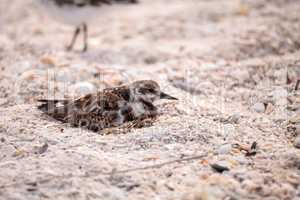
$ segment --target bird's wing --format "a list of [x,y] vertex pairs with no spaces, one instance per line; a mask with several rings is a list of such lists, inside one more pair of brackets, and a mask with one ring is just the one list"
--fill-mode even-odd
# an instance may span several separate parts
[[76,126],[85,126],[89,129],[93,129],[95,130],[101,129],[112,126],[116,126],[122,124],[125,120],[125,119],[122,113],[122,107],[127,103],[121,97],[113,93],[98,92],[100,93],[87,95],[67,105],[66,106],[69,111],[67,115],[63,121],[69,122]]
[[105,111],[109,111],[118,110],[124,100],[115,94],[113,93],[101,92],[99,92],[95,94],[89,94],[83,97],[76,100],[70,105],[69,106],[79,112],[90,113],[92,113],[100,115]]
[[100,116],[106,111],[113,111],[119,109],[122,101],[124,101],[120,97],[113,93],[104,93],[100,92],[95,94],[89,94],[83,97],[73,101],[69,100],[55,100],[41,99],[37,101],[41,103],[38,108],[47,114],[58,120],[63,121],[67,121],[64,119],[71,118],[73,114],[74,116],[91,114],[95,114]]

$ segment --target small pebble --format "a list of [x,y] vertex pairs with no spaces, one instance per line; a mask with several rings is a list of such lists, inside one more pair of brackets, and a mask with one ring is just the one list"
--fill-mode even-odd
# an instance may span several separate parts
[[246,70],[237,69],[235,72],[235,76],[241,83],[247,81],[245,80],[249,80],[250,75],[248,71]]
[[34,192],[38,190],[37,187],[30,187],[26,189],[28,192]]
[[257,142],[253,142],[249,151],[247,151],[246,156],[255,156],[257,152]]
[[194,187],[184,195],[183,200],[209,200],[224,199],[225,195],[223,191],[219,188],[215,186],[212,186],[203,184],[199,184],[199,185],[192,186]]
[[6,104],[7,103],[7,99],[3,98],[0,98],[0,106]]
[[295,130],[296,136],[300,136],[300,124],[296,124],[295,126]]
[[300,124],[300,114],[295,114],[297,115],[292,116],[289,120],[290,123],[296,124]]
[[218,154],[229,154],[230,153],[232,149],[232,145],[230,144],[225,144],[221,146],[220,146],[218,150]]
[[41,154],[45,153],[48,149],[49,146],[48,143],[44,143],[42,146],[38,147],[36,147],[34,153],[37,154]]
[[275,100],[280,100],[278,99],[284,98],[286,99],[288,95],[288,91],[284,88],[281,88],[273,91],[273,96]]
[[40,59],[40,61],[41,63],[48,66],[55,66],[55,62],[56,63],[52,57],[47,57],[49,56],[45,57],[47,56],[43,57]]
[[259,113],[261,113],[265,112],[265,108],[266,109],[264,104],[262,103],[256,103],[250,108],[253,110]]
[[211,166],[216,172],[223,173],[225,171],[229,171],[229,168],[223,165],[222,165],[215,163],[216,164],[211,164]]
[[157,62],[157,58],[154,56],[149,56],[145,58],[144,61],[145,63],[150,65],[151,64],[155,64]]
[[244,155],[240,155],[235,157],[234,156],[234,160],[238,162],[239,164],[244,165],[248,164],[249,163],[248,159],[246,159]]
[[228,140],[236,134],[236,129],[234,125],[230,124],[225,124],[223,127],[222,133],[221,131],[223,137],[227,137],[225,138],[228,139]]
[[167,178],[171,177],[173,174],[173,172],[169,171],[165,174]]
[[231,116],[230,115],[229,121],[232,123],[237,124],[239,120],[241,117],[239,114],[235,114]]
[[251,180],[247,180],[247,179],[243,181],[241,186],[243,186],[241,187],[249,191],[254,191],[260,186]]
[[294,141],[294,146],[299,149],[300,149],[300,136],[296,137],[296,139]]

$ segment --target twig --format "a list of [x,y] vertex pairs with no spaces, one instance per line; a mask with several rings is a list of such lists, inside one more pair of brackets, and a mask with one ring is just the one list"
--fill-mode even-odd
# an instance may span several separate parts
[[[149,169],[160,168],[167,165],[177,163],[182,163],[180,162],[195,160],[200,159],[208,155],[206,154],[201,154],[203,155],[198,155],[186,158],[178,159],[161,163],[160,164],[150,165],[145,167],[135,168],[124,170],[118,171],[114,168],[111,172],[97,172],[97,174],[104,175],[108,175],[112,177],[116,174],[127,173],[137,171],[141,171]],[[15,183],[3,185],[0,185],[0,189],[4,188],[9,187],[15,186],[23,184],[23,182],[19,182],[21,183]],[[53,178],[66,178],[66,176],[53,176]],[[86,176],[85,174],[84,176]]]
[[[160,168],[166,165],[188,161],[200,159],[208,155],[204,154],[201,154],[203,155],[198,155],[186,158],[178,159],[161,163],[159,164],[147,166],[145,167],[135,168],[124,170],[118,171],[114,168],[111,172],[102,173],[102,172],[97,173],[97,174],[104,175],[109,175],[111,179],[115,174],[127,173],[137,171],[141,171],[149,169]],[[15,183],[3,185],[0,185],[0,189],[11,187],[23,184],[23,182],[19,182],[21,183]],[[67,177],[59,176],[55,176],[52,178],[65,178]]]
[[297,91],[299,89],[300,83],[300,79],[298,79],[295,86],[294,90]]
[[127,173],[137,171],[141,171],[149,169],[160,168],[166,165],[172,164],[175,163],[182,163],[180,162],[195,160],[200,159],[206,156],[206,154],[201,154],[203,155],[198,155],[186,158],[178,159],[161,163],[159,164],[152,165],[144,167],[135,168],[124,170],[119,171],[113,170],[113,171],[108,173],[104,173],[104,175],[110,175],[114,174]]
[[286,78],[286,84],[288,85],[292,83],[292,81],[289,75],[289,73],[286,73],[287,77]]

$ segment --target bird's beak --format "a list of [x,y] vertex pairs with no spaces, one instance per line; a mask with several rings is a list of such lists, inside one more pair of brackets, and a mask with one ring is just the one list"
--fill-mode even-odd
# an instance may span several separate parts
[[160,99],[165,99],[174,100],[178,100],[178,99],[167,94],[163,92],[161,92],[160,95]]

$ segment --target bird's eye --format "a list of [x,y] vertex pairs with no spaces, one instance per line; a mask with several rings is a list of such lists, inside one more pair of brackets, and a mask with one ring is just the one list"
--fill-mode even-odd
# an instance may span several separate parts
[[144,94],[149,93],[155,93],[155,90],[151,88],[150,89],[148,88],[141,88],[140,91],[140,93]]
[[155,90],[151,88],[152,89],[148,89],[148,92],[151,93],[155,93]]

